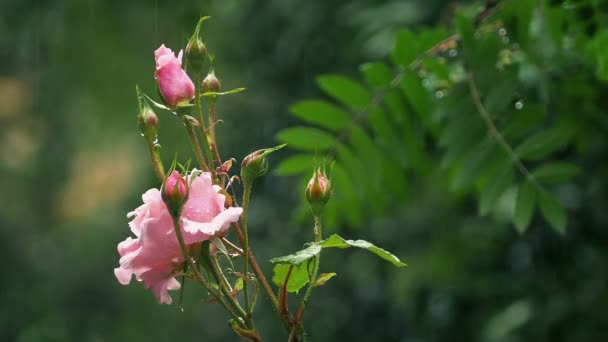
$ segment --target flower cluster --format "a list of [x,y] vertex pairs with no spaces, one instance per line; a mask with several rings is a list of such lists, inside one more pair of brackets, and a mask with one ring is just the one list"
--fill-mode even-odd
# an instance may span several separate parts
[[[176,273],[185,261],[177,239],[172,217],[163,201],[161,191],[154,187],[143,194],[143,204],[127,215],[133,218],[129,225],[135,237],[129,237],[118,245],[118,251],[120,255],[120,267],[115,269],[115,276],[121,284],[129,284],[133,275],[152,292],[160,303],[170,304],[173,300],[167,291],[180,289],[180,284],[175,278]],[[221,236],[225,234],[231,223],[238,221],[243,208],[235,207],[225,208],[225,196],[218,193],[222,188],[212,184],[211,174],[206,171],[195,177],[197,173],[195,169],[191,173],[187,182],[176,172],[172,173],[166,183],[166,192],[171,188],[170,184],[180,184],[176,187],[181,194],[185,185],[189,182],[188,199],[182,207],[179,223],[185,244],[189,247],[215,236]]]

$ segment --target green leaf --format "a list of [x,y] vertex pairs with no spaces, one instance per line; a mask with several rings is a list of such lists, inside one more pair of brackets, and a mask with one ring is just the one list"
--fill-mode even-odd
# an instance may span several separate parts
[[507,140],[514,140],[518,141],[523,138],[529,136],[531,132],[539,126],[543,121],[545,117],[544,107],[536,103],[527,103],[520,109],[513,109],[508,115],[508,120],[505,126],[501,131]]
[[519,145],[515,150],[516,154],[523,160],[539,160],[560,149],[565,147],[569,142],[571,135],[570,130],[564,128],[556,127],[551,129],[542,131],[532,136]]
[[536,199],[536,190],[533,183],[531,181],[527,180],[520,186],[518,190],[513,220],[515,226],[519,233],[523,233],[528,227],[532,219],[535,207]]
[[488,158],[498,151],[498,148],[494,140],[490,138],[487,138],[476,144],[470,147],[474,147],[464,155],[459,155],[462,159],[461,166],[456,172],[454,177],[450,183],[450,190],[453,191],[464,190],[474,182],[479,174],[484,170],[483,166]]
[[346,248],[355,247],[367,250],[398,267],[408,266],[399,260],[395,255],[364,240],[346,240],[336,234],[332,234],[328,239],[315,243],[311,243],[308,247],[293,254],[281,257],[271,259],[270,262],[274,264],[279,264],[302,265],[306,261],[312,258],[321,252],[322,248]]
[[463,48],[465,55],[473,55],[475,52],[475,48],[476,44],[474,32],[475,32],[474,27],[472,21],[461,14],[458,14],[456,20],[456,25],[460,34],[462,38],[462,42]]
[[487,91],[487,95],[484,102],[486,108],[490,113],[495,114],[500,112],[507,108],[507,107],[511,102],[518,85],[517,74],[517,68],[513,67],[510,67],[499,73],[500,82],[495,82],[493,87],[492,87]]
[[373,87],[377,87],[381,88],[389,85],[391,81],[394,76],[392,71],[386,64],[377,62],[379,63],[366,63],[361,65],[360,69],[366,81],[369,85]]
[[277,139],[285,143],[289,144],[291,148],[309,151],[325,151],[335,146],[335,138],[330,134],[320,129],[307,127],[294,127],[283,130],[277,134]]
[[[328,204],[335,203],[340,203],[335,208],[345,217],[347,222],[353,226],[357,226],[360,222],[362,213],[361,207],[361,203],[358,199],[357,193],[354,186],[355,182],[351,179],[351,175],[349,175],[341,164],[342,163],[335,163],[332,172],[332,184],[335,184],[335,193],[334,191],[335,200],[330,201]],[[339,155],[343,157],[343,153]]]
[[418,54],[418,45],[416,39],[414,35],[411,31],[405,29],[401,29],[397,34],[394,45],[392,51],[391,56],[394,63],[399,66],[406,67],[415,60]]
[[512,183],[513,177],[513,168],[510,160],[507,160],[505,164],[499,169],[497,173],[481,191],[479,202],[479,211],[480,215],[487,215],[494,207],[496,202]]
[[432,107],[432,103],[431,96],[428,90],[423,86],[422,81],[419,76],[413,73],[406,73],[401,81],[401,88],[404,94],[411,104],[413,108],[427,129],[433,133],[436,133],[438,128],[436,123],[433,118],[431,109]]
[[327,281],[337,275],[336,274],[336,273],[331,272],[333,273],[323,273],[318,276],[316,280],[312,282],[312,287],[315,287],[324,285]]
[[375,254],[381,258],[389,262],[398,267],[408,266],[399,260],[395,255],[364,240],[346,240],[336,234],[332,234],[329,238],[325,240],[320,243],[323,248],[344,248],[355,247],[367,250]]
[[274,258],[270,260],[271,263],[276,264],[285,264],[298,265],[312,258],[321,252],[322,246],[315,243],[313,243],[304,249],[296,252],[296,253],[281,257]]
[[272,280],[277,286],[281,287],[285,282],[287,276],[289,272],[289,269],[293,267],[287,283],[286,290],[291,293],[298,293],[300,289],[306,285],[309,281],[309,274],[307,268],[307,264],[303,264],[298,266],[287,264],[279,264],[274,266],[273,270],[274,274]]
[[231,90],[223,92],[206,92],[201,94],[201,96],[208,97],[213,97],[227,95],[237,93],[246,90],[246,88],[236,88]]
[[533,170],[532,175],[538,180],[542,182],[552,183],[556,183],[566,181],[579,174],[581,170],[579,166],[570,163],[562,162],[554,162],[542,165]]
[[313,168],[315,156],[311,154],[297,154],[286,158],[282,160],[280,164],[276,168],[276,173],[283,176],[300,174],[311,171]]
[[320,88],[328,94],[344,104],[356,107],[364,107],[370,103],[371,99],[370,95],[367,89],[357,82],[343,76],[337,75],[323,75],[317,77],[317,82]]
[[351,120],[349,116],[345,111],[334,105],[322,100],[305,100],[296,103],[290,107],[290,112],[296,116],[310,123],[335,131],[340,131],[347,127]]
[[548,223],[552,226],[554,230],[563,235],[565,231],[567,219],[565,211],[559,202],[556,198],[546,191],[544,191],[539,194],[539,203],[541,212]]

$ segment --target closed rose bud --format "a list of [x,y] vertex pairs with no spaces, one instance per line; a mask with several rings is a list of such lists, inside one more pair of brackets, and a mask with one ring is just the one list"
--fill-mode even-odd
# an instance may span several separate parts
[[268,169],[268,165],[267,156],[271,153],[280,149],[287,145],[283,144],[272,148],[261,149],[251,153],[243,159],[241,166],[241,178],[244,184],[250,184],[256,178],[262,176],[267,173]]
[[179,172],[174,170],[171,174],[167,177],[164,185],[163,198],[169,207],[176,205],[177,208],[186,201],[188,196],[188,192],[186,180],[181,176]]
[[205,78],[202,83],[202,87],[205,93],[206,92],[219,92],[221,88],[221,84],[220,82],[215,75],[213,71],[212,70]]
[[250,154],[244,158],[241,167],[241,176],[244,182],[250,183],[254,179],[262,176],[267,173],[268,169],[268,162],[266,157],[265,150],[259,150]]
[[157,137],[158,118],[149,106],[145,105],[141,111],[138,115],[138,122],[139,126],[142,136],[151,143],[155,141]]
[[202,41],[198,38],[191,38],[188,43],[186,49],[186,56],[190,64],[194,70],[200,71],[207,55],[207,51],[206,47]]
[[318,169],[313,175],[306,188],[305,193],[307,199],[315,216],[319,216],[322,212],[326,203],[328,202],[331,196],[332,189],[331,188],[331,181]]
[[176,108],[180,102],[188,102],[194,98],[195,94],[195,87],[192,81],[182,68],[182,59],[183,51],[180,51],[176,58],[171,49],[166,48],[163,43],[155,52],[156,67],[155,78],[158,84],[158,88],[160,93],[169,107]]

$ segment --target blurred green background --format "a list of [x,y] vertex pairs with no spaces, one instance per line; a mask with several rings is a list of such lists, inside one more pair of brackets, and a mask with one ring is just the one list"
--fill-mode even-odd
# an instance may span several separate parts
[[[215,305],[202,302],[200,289],[187,287],[183,313],[177,305],[159,305],[140,283],[120,286],[112,273],[118,262],[116,244],[129,236],[126,213],[140,204],[143,191],[158,186],[137,127],[135,83],[149,94],[155,94],[153,51],[162,43],[175,50],[183,48],[200,15],[213,16],[202,28],[206,45],[217,57],[216,71],[224,89],[246,86],[247,91],[218,102],[218,114],[225,122],[217,128],[223,156],[240,160],[251,151],[276,144],[275,133],[298,122],[287,113],[290,103],[320,94],[315,85],[315,75],[329,72],[355,76],[361,63],[386,58],[398,29],[442,25],[451,19],[450,2],[442,0],[382,1],[365,0],[345,1],[235,1],[2,0],[0,6],[0,255],[4,266],[0,278],[0,341],[237,341],[226,322],[227,316]],[[362,237],[395,253],[410,266],[399,270],[363,252],[331,250],[323,255],[322,271],[336,271],[339,275],[314,293],[306,321],[312,341],[600,341],[608,339],[608,315],[607,152],[605,140],[584,164],[591,172],[564,190],[571,204],[568,233],[560,237],[540,220],[521,236],[506,219],[477,216],[475,198],[448,193],[441,184],[441,175],[434,172],[410,185],[410,200],[381,216],[366,216],[360,226],[340,225],[328,229],[349,238]],[[252,246],[263,268],[270,271],[269,258],[290,253],[311,239],[310,223],[293,220],[292,209],[300,203],[301,183],[293,177],[280,177],[271,172],[255,185],[250,219]],[[160,139],[167,162],[176,150],[183,156],[190,148],[178,122],[167,113],[160,113]],[[260,299],[257,321],[265,341],[285,340],[283,332],[266,299]],[[282,150],[271,157],[271,168],[290,153]],[[606,90],[605,84],[593,83],[599,93]]]

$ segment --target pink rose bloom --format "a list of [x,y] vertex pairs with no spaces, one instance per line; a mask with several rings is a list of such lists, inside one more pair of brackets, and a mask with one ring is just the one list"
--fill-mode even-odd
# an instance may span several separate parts
[[192,81],[186,73],[181,67],[182,63],[183,50],[181,50],[176,58],[173,51],[162,44],[155,52],[156,67],[155,78],[157,80],[160,92],[166,101],[171,107],[175,108],[179,102],[185,101],[189,101],[195,97],[195,87]]
[[[127,217],[134,217],[129,224],[131,230],[135,237],[130,237],[118,244],[118,251],[120,255],[120,266],[114,270],[117,280],[124,285],[129,284],[133,274],[137,281],[142,281],[145,287],[151,291],[160,303],[170,304],[172,300],[168,290],[179,290],[180,284],[175,278],[176,268],[183,264],[184,260],[173,225],[172,219],[158,189],[150,189],[142,195],[144,204],[128,214]],[[184,205],[180,220],[180,224],[185,244],[189,246],[196,243],[207,240],[211,237],[224,235],[232,222],[237,222],[242,212],[242,208],[236,207],[224,208],[225,196],[218,193],[220,186],[212,185],[211,174],[206,172],[192,180],[188,200]]]

